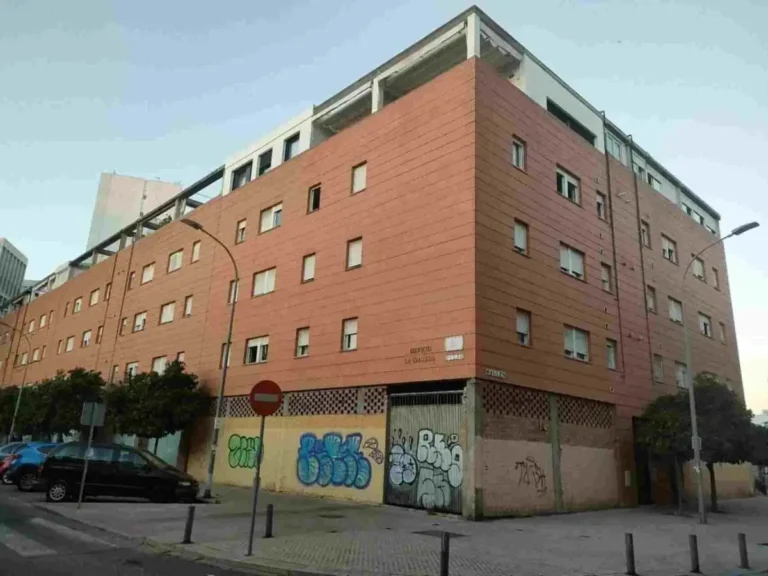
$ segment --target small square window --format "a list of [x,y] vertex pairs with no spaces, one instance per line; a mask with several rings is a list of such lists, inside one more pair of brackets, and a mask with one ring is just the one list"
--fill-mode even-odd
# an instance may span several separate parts
[[653,374],[655,382],[664,382],[664,371],[663,356],[654,353],[653,358]]
[[261,336],[263,337],[252,338],[246,341],[246,347],[245,364],[263,363],[267,361],[269,345],[269,336]]
[[134,317],[133,332],[138,332],[144,330],[146,325],[146,312],[137,313]]
[[600,192],[596,192],[596,209],[598,217],[602,220],[606,221],[608,220],[607,213],[607,200],[605,195]]
[[606,339],[607,367],[612,370],[617,370],[617,342],[612,339]]
[[724,322],[719,322],[719,336],[721,343],[725,344],[726,342],[726,327]]
[[136,273],[135,271],[131,271],[129,275],[128,288],[128,290],[134,289],[136,277]]
[[231,191],[233,191],[245,185],[251,180],[252,166],[252,160],[242,166],[234,170],[232,174]]
[[34,332],[35,328],[35,320],[33,320],[29,322],[28,329],[28,333],[30,333]]
[[104,300],[107,301],[109,300],[111,295],[112,284],[111,282],[106,284],[105,289]]
[[46,326],[47,322],[47,318],[46,314],[44,314],[40,317],[39,322],[39,324],[40,328],[44,328]]
[[512,146],[512,165],[522,170],[525,170],[525,157],[526,147],[524,142],[517,137],[513,137]]
[[183,263],[183,250],[179,250],[174,252],[169,255],[168,263],[168,267],[167,271],[172,272],[177,270],[181,268]]
[[283,161],[287,161],[299,154],[300,146],[300,133],[296,133],[288,138],[284,141],[284,146]]
[[244,242],[246,238],[246,232],[247,220],[243,219],[237,223],[236,234],[235,242],[236,244]]
[[98,344],[102,342],[103,336],[103,331],[104,327],[105,326],[101,325],[97,327],[96,343]]
[[566,357],[585,362],[589,362],[589,336],[588,332],[569,326],[564,326],[564,353]]
[[601,281],[603,290],[612,294],[613,290],[613,284],[612,269],[610,265],[601,262]]
[[347,270],[359,267],[362,265],[363,238],[357,238],[357,239],[351,240],[347,242],[347,253],[346,268]]
[[152,359],[152,372],[156,372],[158,374],[163,374],[167,366],[167,357],[162,356],[160,357],[156,357]]
[[315,268],[316,256],[315,253],[304,256],[302,266],[302,282],[308,282],[314,280],[315,276]]
[[128,325],[128,319],[127,317],[123,317],[121,321],[119,332],[119,336],[123,336],[126,334]]
[[190,295],[185,297],[184,312],[184,317],[188,317],[192,315],[193,297],[194,296]]
[[40,357],[40,350],[39,348],[35,348],[32,353],[32,357],[31,362],[35,362],[39,361]]
[[196,262],[198,261],[200,257],[201,241],[195,241],[192,246],[191,262]]
[[663,257],[669,261],[674,263],[678,263],[677,245],[675,241],[668,237],[662,234],[662,249]]
[[676,375],[676,384],[678,388],[688,389],[688,382],[687,365],[684,363],[675,361]]
[[692,262],[692,272],[694,276],[698,279],[706,283],[705,266],[703,261],[699,258],[694,258]]
[[561,243],[560,248],[560,269],[567,274],[571,275],[581,280],[585,279],[584,270],[584,254],[581,252],[567,245]]
[[523,346],[531,346],[531,314],[529,311],[517,308],[516,311],[516,325],[517,343]]
[[349,318],[344,320],[343,319],[342,330],[342,351],[349,351],[356,350],[358,345],[358,318]]
[[661,181],[649,172],[647,175],[647,179],[648,183],[653,189],[657,191],[661,191]]
[[657,300],[656,291],[654,287],[650,286],[646,286],[646,303],[648,312],[657,312]]
[[713,285],[715,289],[719,291],[720,289],[720,284],[719,273],[717,268],[713,267],[712,270]]
[[231,344],[228,349],[226,342],[222,344],[221,349],[220,357],[219,368],[223,368],[224,364],[224,360],[226,356],[226,365],[230,367],[231,360],[231,356],[232,348]]
[[295,353],[296,357],[305,357],[309,355],[309,345],[310,331],[309,327],[304,327],[298,329],[296,333],[296,349]]
[[172,322],[174,318],[175,308],[175,302],[169,302],[171,303],[164,304],[161,308],[160,319],[159,324],[166,324]]
[[712,324],[711,317],[703,313],[699,312],[699,323],[700,333],[708,338],[712,338]]
[[274,267],[254,274],[254,278],[252,296],[259,296],[273,292],[275,288],[276,274],[276,268]]
[[75,337],[71,336],[67,338],[65,351],[68,352],[72,351],[74,349]]
[[260,217],[260,233],[266,232],[273,229],[281,226],[282,218],[282,202],[262,211]]
[[141,284],[147,283],[153,280],[154,274],[154,263],[151,263],[143,267],[142,271]]
[[523,222],[516,219],[514,222],[514,249],[521,254],[528,254],[528,226]]
[[91,330],[86,330],[88,331],[83,332],[81,343],[81,347],[87,347],[90,345],[91,341],[91,337],[92,335]]
[[125,375],[126,379],[130,379],[138,373],[138,369],[139,365],[138,362],[131,362],[126,364]]
[[640,229],[641,235],[641,239],[643,246],[651,248],[651,234],[650,227],[649,223],[645,221],[641,221]]
[[267,172],[271,168],[272,160],[272,148],[263,153],[258,156],[257,174],[260,176]]
[[668,298],[669,310],[669,319],[679,324],[683,324],[683,307],[682,302],[671,297]]
[[321,203],[321,185],[315,185],[309,189],[308,196],[308,207],[307,212],[311,213],[319,210]]
[[578,178],[559,167],[556,171],[556,176],[557,192],[564,197],[576,204],[580,204],[580,183]]
[[239,281],[233,280],[229,282],[228,298],[227,303],[232,304],[233,302],[237,302],[239,294]]
[[74,300],[73,307],[73,313],[78,313],[81,311],[82,307],[82,299],[83,298],[79,297]]
[[95,289],[90,293],[89,302],[89,306],[93,306],[99,303],[100,290],[99,289]]
[[61,354],[63,350],[64,345],[64,341],[59,339],[57,349],[57,354]]
[[363,191],[367,186],[367,163],[362,163],[352,168],[352,186],[351,193],[354,194]]

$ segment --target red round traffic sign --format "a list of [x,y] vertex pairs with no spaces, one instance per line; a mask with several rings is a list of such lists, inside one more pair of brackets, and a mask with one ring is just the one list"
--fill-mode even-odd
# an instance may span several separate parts
[[283,395],[279,385],[272,381],[268,380],[263,380],[254,385],[249,394],[249,401],[251,406],[257,415],[264,416],[268,416],[274,414],[280,407],[282,403]]

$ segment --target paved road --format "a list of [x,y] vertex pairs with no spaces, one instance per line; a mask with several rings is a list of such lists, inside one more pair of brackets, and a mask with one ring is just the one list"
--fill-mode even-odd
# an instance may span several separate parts
[[162,554],[154,553],[132,540],[122,539],[45,512],[22,502],[16,497],[17,491],[15,487],[0,486],[0,575],[49,576],[77,575],[130,576],[240,576],[248,573],[204,564]]

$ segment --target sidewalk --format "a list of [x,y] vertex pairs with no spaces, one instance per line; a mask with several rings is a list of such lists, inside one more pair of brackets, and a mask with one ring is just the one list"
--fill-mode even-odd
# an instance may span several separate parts
[[[440,531],[451,531],[450,575],[485,576],[514,574],[518,576],[603,575],[624,573],[624,532],[633,532],[638,574],[676,576],[688,573],[688,534],[697,533],[703,574],[740,574],[737,534],[746,533],[750,563],[754,573],[768,570],[768,498],[760,497],[722,502],[725,513],[710,515],[710,524],[701,527],[694,516],[682,518],[653,509],[624,509],[530,518],[470,522],[454,517],[431,515],[421,511],[261,492],[253,557],[246,557],[250,512],[250,489],[221,487],[217,494],[222,504],[197,504],[192,544],[173,548],[230,562],[244,562],[274,573],[330,574],[398,575],[417,576],[439,574]],[[88,502],[77,512],[74,504],[36,504],[50,511],[124,536],[145,538],[155,545],[176,545],[181,541],[188,505]],[[275,505],[274,539],[262,539],[266,504]]]

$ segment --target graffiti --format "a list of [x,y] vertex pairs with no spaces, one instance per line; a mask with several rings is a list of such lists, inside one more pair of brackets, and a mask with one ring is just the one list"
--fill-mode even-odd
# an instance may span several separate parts
[[308,486],[316,484],[322,487],[330,485],[352,487],[363,489],[369,485],[371,478],[371,464],[361,451],[362,436],[358,433],[349,434],[342,441],[342,434],[331,432],[326,434],[320,439],[313,433],[305,433],[300,437],[297,461],[297,477],[301,483]]
[[228,457],[228,463],[231,468],[255,468],[257,459],[257,455],[261,447],[261,441],[259,437],[255,436],[251,437],[234,434],[229,436],[228,445],[229,452]]
[[368,456],[374,460],[379,465],[383,463],[385,458],[383,453],[379,449],[378,440],[375,438],[370,438],[363,444],[363,448],[370,450]]
[[461,486],[463,479],[463,450],[458,441],[458,435],[452,434],[447,436],[428,429],[421,429],[418,434],[415,449],[413,437],[405,437],[400,429],[393,435],[392,446],[389,453],[389,481],[393,486],[407,488],[415,484],[415,505],[429,509],[450,507],[452,491]]
[[523,461],[519,461],[515,463],[515,470],[519,470],[518,485],[533,486],[539,494],[543,494],[547,492],[546,480],[546,476],[543,469],[537,463],[535,459],[529,456]]

